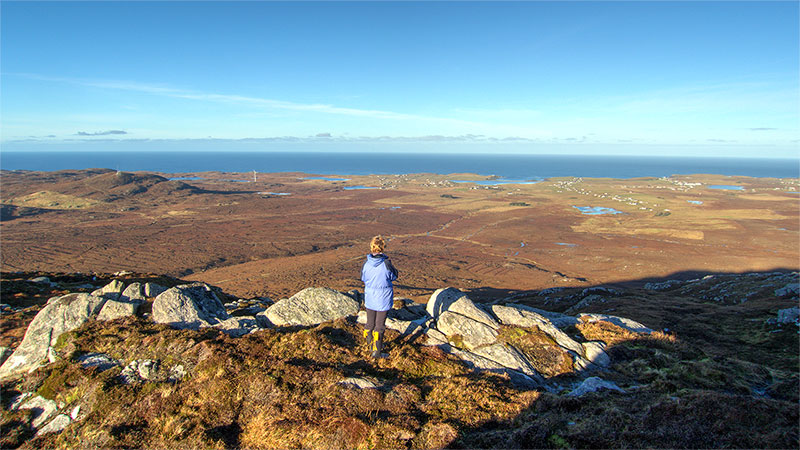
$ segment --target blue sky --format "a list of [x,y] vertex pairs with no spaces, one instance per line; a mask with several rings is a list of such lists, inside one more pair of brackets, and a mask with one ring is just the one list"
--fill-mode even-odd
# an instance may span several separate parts
[[631,154],[797,157],[799,147],[798,2],[398,2],[238,2],[70,2],[40,3],[3,1],[1,7],[0,144],[3,150],[188,150],[197,149],[282,150],[286,149]]

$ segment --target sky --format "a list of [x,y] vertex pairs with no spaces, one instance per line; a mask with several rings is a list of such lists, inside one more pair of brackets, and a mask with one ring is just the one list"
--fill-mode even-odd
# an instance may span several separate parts
[[798,157],[800,148],[799,14],[797,1],[490,2],[3,2],[0,6],[0,149],[4,151],[73,150],[235,150],[408,151],[670,155],[681,156]]

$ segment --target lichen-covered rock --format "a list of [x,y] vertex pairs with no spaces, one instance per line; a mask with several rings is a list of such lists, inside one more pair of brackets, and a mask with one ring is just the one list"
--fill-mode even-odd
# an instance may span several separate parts
[[76,358],[83,368],[88,368],[97,367],[99,371],[104,371],[119,365],[121,363],[105,354],[99,353],[89,353]]
[[783,287],[775,290],[774,292],[776,297],[791,297],[798,296],[798,293],[800,293],[800,283],[788,283]]
[[13,353],[0,367],[0,379],[35,369],[48,360],[48,356],[52,353],[51,348],[61,334],[72,330],[80,326],[99,313],[107,299],[83,293],[63,295],[45,306],[34,318],[28,327],[23,340]]
[[339,384],[346,387],[350,387],[358,389],[371,389],[378,388],[377,380],[367,378],[363,377],[349,377],[337,382]]
[[152,317],[155,322],[167,324],[175,328],[189,328],[196,329],[200,327],[212,326],[230,318],[223,304],[210,286],[203,283],[194,283],[174,287],[165,291],[156,297],[153,303]]
[[436,321],[436,328],[447,336],[452,340],[457,336],[462,342],[464,348],[471,350],[483,345],[487,345],[493,343],[497,339],[498,333],[496,329],[471,318],[452,311],[445,311],[441,313]]
[[795,307],[783,309],[779,310],[777,314],[777,323],[781,324],[797,322],[800,317],[800,307]]
[[579,386],[568,394],[568,396],[580,396],[603,389],[616,391],[622,393],[626,392],[614,383],[604,380],[598,377],[589,377],[582,382]]
[[103,297],[110,300],[115,300],[119,298],[124,289],[124,283],[118,280],[114,280],[105,286],[92,292],[91,295],[99,297]]
[[255,319],[250,317],[232,317],[214,325],[214,327],[233,337],[240,337],[260,329],[259,325]]
[[610,358],[605,351],[606,344],[599,341],[591,341],[589,342],[585,342],[580,345],[583,347],[583,356],[591,363],[604,368],[609,366],[611,362]]
[[525,309],[521,308],[517,305],[492,305],[492,311],[502,324],[508,325],[532,328],[536,327],[548,335],[560,346],[565,349],[573,351],[583,355],[583,349],[581,345],[551,323],[549,319],[538,313]]
[[469,318],[475,321],[483,323],[491,328],[498,329],[499,325],[492,316],[477,306],[468,298],[466,294],[452,287],[439,289],[432,294],[426,306],[426,310],[429,315],[437,320],[441,314],[447,311],[453,312]]
[[531,376],[505,366],[495,361],[472,352],[461,350],[446,344],[442,344],[438,347],[446,352],[450,353],[462,360],[470,369],[481,371],[487,371],[507,374],[513,383],[521,387],[528,388],[532,388],[536,387],[543,381],[541,377]]
[[481,347],[471,352],[495,362],[507,368],[521,372],[539,381],[543,380],[541,376],[535,369],[528,359],[521,353],[511,346],[500,343]]
[[653,330],[637,322],[630,319],[609,315],[592,313],[592,314],[583,313],[578,315],[579,320],[583,322],[590,322],[605,321],[613,324],[633,332],[651,334]]
[[123,317],[135,315],[139,308],[146,300],[144,293],[144,286],[140,283],[134,282],[124,289],[117,299],[109,299],[106,303],[98,316],[98,320],[112,320]]
[[33,419],[31,423],[33,428],[38,428],[45,424],[51,417],[57,413],[58,409],[57,405],[55,401],[46,399],[38,395],[32,395],[27,398],[18,404],[13,405],[11,409],[27,409],[32,410]]
[[568,315],[576,312],[591,305],[600,303],[604,303],[608,300],[606,298],[600,295],[596,294],[591,294],[584,298],[579,302],[565,311]]
[[314,325],[324,322],[356,314],[359,309],[359,302],[348,296],[332,289],[321,287],[309,287],[284,300],[277,302],[262,313],[270,323],[276,326],[297,325],[305,326]]
[[149,282],[145,283],[143,291],[144,295],[148,298],[152,298],[156,297],[162,293],[167,290],[167,288],[158,284]]
[[60,432],[64,430],[72,421],[69,415],[63,414],[59,414],[48,423],[39,430],[36,434],[38,436],[50,433]]
[[160,363],[158,360],[144,359],[139,360],[135,360],[128,364],[121,372],[119,376],[125,384],[131,384],[136,382],[151,381],[155,380],[158,376],[160,367]]

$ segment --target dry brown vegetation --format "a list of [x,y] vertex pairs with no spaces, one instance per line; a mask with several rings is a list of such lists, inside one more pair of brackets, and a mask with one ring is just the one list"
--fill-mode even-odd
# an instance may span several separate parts
[[[606,448],[624,447],[693,448],[739,447],[786,448],[798,446],[798,382],[797,331],[794,325],[782,327],[751,321],[731,330],[716,329],[723,350],[734,334],[764,331],[770,340],[749,343],[749,351],[738,354],[726,353],[690,336],[692,329],[639,335],[605,322],[582,323],[565,331],[583,340],[607,341],[612,366],[595,374],[618,384],[626,393],[603,391],[576,398],[566,395],[580,380],[562,364],[569,356],[544,351],[548,338],[536,328],[503,327],[499,337],[537,357],[536,362],[550,379],[547,389],[527,390],[515,387],[507,377],[490,373],[473,373],[460,361],[435,347],[420,346],[389,330],[387,334],[388,358],[372,362],[362,341],[360,327],[346,318],[316,326],[263,330],[241,338],[232,338],[215,330],[175,330],[138,316],[111,322],[91,322],[59,339],[57,347],[61,360],[36,371],[19,381],[2,383],[3,412],[0,421],[0,447],[42,448],[100,447],[105,448]],[[7,401],[20,392],[33,392],[61,403],[67,410],[80,404],[82,418],[57,434],[34,437],[29,425],[32,419],[29,411],[7,411]],[[120,366],[104,371],[82,367],[76,358],[87,353],[103,353],[123,362],[150,358],[160,362],[158,375],[150,382],[124,384],[120,378]],[[366,377],[380,386],[376,389],[359,389],[338,384],[351,376]],[[188,376],[176,384],[165,380],[169,369],[177,365],[185,367]],[[26,283],[6,274],[2,294],[14,296],[8,289],[25,287]],[[41,293],[29,286],[18,298],[41,303]],[[754,355],[773,351],[782,344],[795,353],[778,353],[763,361]],[[720,320],[739,313],[718,309]],[[180,281],[161,277],[160,283]],[[131,279],[146,280],[144,276],[130,275]]]

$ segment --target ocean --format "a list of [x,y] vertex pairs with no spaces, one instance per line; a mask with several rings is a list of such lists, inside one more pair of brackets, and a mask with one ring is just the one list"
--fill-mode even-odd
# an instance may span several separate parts
[[478,154],[325,153],[297,152],[127,152],[0,152],[0,169],[50,171],[95,168],[106,168],[127,171],[149,171],[167,173],[184,173],[210,171],[233,172],[303,172],[311,174],[350,175],[420,173],[475,173],[481,175],[495,175],[506,179],[533,180],[565,176],[616,178],[659,177],[675,175],[698,174],[738,175],[756,177],[800,178],[800,159],[772,159],[684,157],[544,155]]

